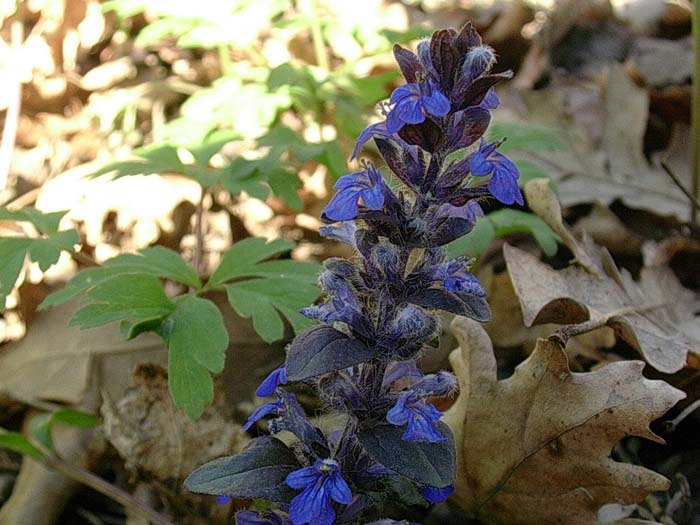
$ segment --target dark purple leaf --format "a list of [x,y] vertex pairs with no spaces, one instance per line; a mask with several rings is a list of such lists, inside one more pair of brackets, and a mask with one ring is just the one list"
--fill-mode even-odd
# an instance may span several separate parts
[[460,292],[453,293],[443,289],[435,288],[431,288],[407,299],[408,302],[427,308],[438,309],[442,310],[473,319],[480,322],[488,322],[491,318],[491,314],[486,298]]
[[393,48],[393,52],[396,60],[407,83],[413,83],[417,82],[417,73],[424,71],[417,56],[412,52],[395,43]]
[[259,498],[281,503],[289,503],[296,494],[285,482],[287,475],[301,467],[296,459],[294,454],[282,441],[270,436],[253,439],[248,446],[237,455],[217,459],[203,465],[190,474],[184,482],[186,488],[191,492],[239,498]]
[[291,381],[300,381],[322,375],[333,371],[340,370],[368,361],[374,357],[377,351],[369,348],[361,342],[329,326],[316,326],[308,329],[295,339],[288,350],[286,364],[287,378]]

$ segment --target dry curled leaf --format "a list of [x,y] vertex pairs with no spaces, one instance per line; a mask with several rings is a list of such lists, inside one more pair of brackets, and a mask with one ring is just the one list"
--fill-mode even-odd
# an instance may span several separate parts
[[606,503],[632,503],[641,501],[649,492],[668,489],[670,482],[664,477],[642,467],[613,461],[610,456],[613,446],[625,436],[633,435],[664,442],[649,429],[650,421],[662,415],[686,394],[661,381],[645,379],[642,374],[643,363],[638,361],[615,362],[590,373],[571,373],[563,349],[555,342],[541,338],[532,355],[518,366],[510,378],[499,381],[491,342],[480,324],[464,318],[456,318],[451,325],[460,346],[449,357],[460,382],[460,393],[456,403],[445,413],[445,421],[453,430],[458,450],[458,464],[455,499],[466,510],[486,523],[509,525],[595,525],[598,509]]
[[532,255],[514,247],[506,245],[504,251],[508,269],[521,305],[526,326],[544,323],[554,323],[579,326],[563,328],[564,332],[579,333],[606,325],[614,329],[618,337],[640,352],[648,363],[660,372],[673,373],[685,367],[688,352],[697,352],[690,338],[684,335],[673,321],[682,318],[685,323],[695,319],[693,305],[698,299],[673,294],[681,286],[672,274],[665,273],[666,287],[652,286],[652,272],[643,272],[641,283],[635,282],[626,270],[618,270],[606,252],[602,252],[602,266],[606,272],[600,279],[578,266],[555,270]]
[[562,219],[559,203],[545,179],[533,179],[524,187],[529,207],[557,233],[574,255],[576,264],[562,270],[555,270],[532,255],[508,245],[504,246],[504,253],[510,275],[523,312],[525,326],[544,323],[573,324],[579,326],[563,328],[563,334],[581,333],[606,325],[614,329],[618,336],[640,352],[651,366],[662,372],[673,373],[684,367],[689,353],[697,353],[700,343],[689,335],[688,327],[695,326],[700,303],[700,296],[682,286],[668,267],[642,268],[639,282],[635,282],[629,272],[617,268],[609,253],[596,245],[586,234],[580,242]]

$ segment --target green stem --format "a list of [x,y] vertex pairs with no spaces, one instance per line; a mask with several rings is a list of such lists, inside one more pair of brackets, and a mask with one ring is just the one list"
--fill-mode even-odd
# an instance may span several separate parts
[[326,49],[326,45],[322,34],[321,21],[318,10],[318,4],[317,0],[306,0],[305,4],[306,8],[305,10],[310,19],[311,27],[311,34],[313,43],[314,51],[318,66],[326,72],[330,71],[329,59]]
[[207,192],[203,186],[201,189],[201,196],[196,209],[195,216],[194,234],[195,236],[195,248],[193,265],[197,272],[201,275],[204,244],[203,222],[204,206],[204,202]]
[[221,45],[217,48],[220,65],[221,75],[226,76],[231,73],[231,63],[230,50],[228,46],[224,45]]
[[692,156],[691,160],[692,178],[692,185],[691,192],[694,198],[691,202],[691,224],[696,225],[697,221],[698,209],[697,200],[700,195],[700,0],[693,0],[693,9],[692,28],[694,48],[694,71],[692,85],[691,121],[692,137]]

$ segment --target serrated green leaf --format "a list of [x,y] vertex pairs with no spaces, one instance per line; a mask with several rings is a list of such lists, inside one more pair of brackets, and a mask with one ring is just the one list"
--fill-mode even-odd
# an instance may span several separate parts
[[72,251],[74,246],[80,242],[78,231],[70,229],[54,233],[45,238],[33,239],[29,247],[28,252],[31,260],[39,265],[42,272],[46,270],[58,261],[62,251]]
[[311,325],[310,321],[299,313],[299,309],[312,303],[320,295],[317,286],[302,283],[298,280],[279,278],[249,280],[227,285],[226,290],[230,304],[240,315],[246,318],[252,317],[253,324],[256,331],[265,342],[271,342],[281,339],[284,335],[284,327],[280,314],[287,318],[296,333]]
[[58,229],[60,221],[68,210],[46,213],[44,213],[32,207],[28,207],[13,211],[0,207],[0,220],[11,220],[23,222],[30,222],[41,234],[50,234],[55,233]]
[[125,273],[125,269],[121,267],[94,267],[82,270],[69,280],[63,289],[55,292],[51,294],[39,305],[38,309],[43,310],[50,307],[60,305],[65,303],[99,283],[110,278],[120,274]]
[[169,384],[171,393],[177,405],[185,410],[189,416],[196,419],[213,399],[213,383],[209,372],[219,373],[223,370],[225,355],[229,340],[222,316],[215,304],[208,300],[189,295],[178,298],[176,310],[164,321],[162,333],[168,347],[169,365]]
[[268,182],[274,194],[278,196],[292,209],[300,212],[303,208],[303,203],[298,191],[303,186],[297,175],[293,172],[281,169],[276,169],[267,173]]
[[119,274],[101,281],[86,292],[83,302],[87,304],[79,309],[70,321],[70,325],[77,325],[84,329],[103,325],[115,321],[152,319],[159,316],[164,317],[170,314],[175,309],[175,305],[168,299],[158,278],[153,276],[141,274]]
[[221,150],[222,147],[230,142],[241,138],[240,134],[232,130],[215,130],[208,134],[201,143],[189,146],[188,149],[193,155],[197,163],[203,166],[207,166],[212,157]]
[[296,244],[292,241],[278,239],[268,242],[266,238],[256,237],[250,237],[236,243],[224,254],[219,265],[211,276],[206,286],[211,288],[231,279],[244,276],[255,275],[254,268],[258,263],[291,250]]
[[0,238],[0,300],[4,309],[6,298],[12,291],[22,269],[26,255],[27,250],[32,241],[25,238]]
[[137,254],[123,254],[109,260],[104,264],[106,268],[117,267],[128,273],[143,273],[179,282],[198,289],[202,286],[195,269],[184,261],[177,252],[161,246],[141,249]]
[[0,428],[0,448],[8,449],[21,454],[30,456],[36,459],[41,459],[43,456],[42,452],[30,443],[28,439],[23,434],[16,432],[11,432],[4,429]]

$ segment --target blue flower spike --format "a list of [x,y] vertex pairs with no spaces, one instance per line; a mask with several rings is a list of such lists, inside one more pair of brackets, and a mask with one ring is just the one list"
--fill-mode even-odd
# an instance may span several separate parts
[[[367,127],[357,139],[351,160],[372,140],[382,161],[382,174],[374,164],[361,161],[360,168],[336,180],[335,193],[323,211],[321,235],[342,243],[353,252],[352,258],[328,257],[317,280],[324,297],[298,312],[314,322],[286,347],[285,365],[272,371],[255,391],[259,397],[274,396],[252,414],[243,428],[248,429],[264,417],[269,417],[269,435],[258,436],[239,454],[203,465],[184,482],[192,492],[212,493],[211,479],[232,472],[224,493],[238,499],[262,499],[270,502],[275,510],[237,512],[237,525],[418,525],[408,520],[377,517],[377,511],[388,501],[411,506],[413,497],[390,490],[390,479],[420,490],[426,503],[442,503],[452,493],[457,476],[457,455],[449,426],[440,422],[443,414],[428,400],[453,395],[459,388],[454,374],[443,371],[425,375],[417,366],[437,332],[440,311],[447,311],[483,322],[491,319],[486,294],[464,258],[446,259],[444,246],[472,231],[492,197],[506,204],[523,203],[517,166],[497,150],[501,143],[483,140],[499,100],[493,86],[512,75],[492,72],[497,57],[469,23],[459,31],[444,28],[419,44],[415,52],[396,46],[394,52],[406,83],[394,90],[389,100],[380,105],[381,120]],[[287,383],[303,384],[317,394],[319,410],[346,423],[339,428],[318,428]],[[262,262],[272,268],[284,268],[275,261]],[[388,185],[383,174],[397,183]]]
[[316,460],[313,466],[303,468],[289,474],[286,479],[287,485],[302,492],[293,499],[290,506],[290,517],[293,525],[333,525],[336,515],[332,505],[332,501],[342,504],[349,504],[352,500],[352,494],[350,488],[342,476],[337,462],[331,459]]

